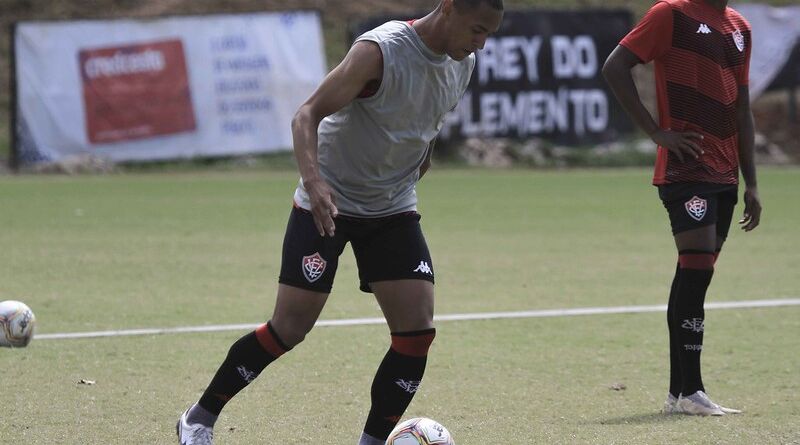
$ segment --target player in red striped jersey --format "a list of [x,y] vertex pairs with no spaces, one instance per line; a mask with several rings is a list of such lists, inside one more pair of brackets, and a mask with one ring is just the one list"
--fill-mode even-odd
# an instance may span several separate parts
[[[739,169],[744,180],[744,216],[739,222],[747,233],[760,223],[761,210],[753,158],[754,126],[749,100],[748,77],[751,43],[750,26],[742,16],[727,5],[727,0],[668,0],[657,2],[629,34],[625,36],[606,61],[603,74],[617,98],[635,122],[659,146],[653,182],[668,213],[678,253],[678,262],[670,294],[667,315],[670,344],[670,385],[664,411],[668,413],[680,412],[696,415],[722,415],[739,412],[716,404],[706,395],[700,372],[700,355],[703,347],[704,319],[703,304],[719,252],[727,236],[738,194]],[[657,124],[641,101],[630,71],[635,65],[654,61],[659,120]]]

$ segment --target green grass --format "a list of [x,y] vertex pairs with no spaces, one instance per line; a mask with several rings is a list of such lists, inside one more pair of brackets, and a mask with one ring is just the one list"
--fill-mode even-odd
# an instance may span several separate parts
[[[787,444],[800,438],[800,355],[800,307],[709,311],[703,374],[710,393],[733,406],[745,408],[746,415],[709,419],[657,415],[667,387],[666,332],[663,313],[458,322],[440,322],[425,381],[406,416],[432,416],[450,428],[460,445],[499,443],[670,444],[674,443]],[[261,171],[162,174],[143,173],[85,177],[0,176],[0,299],[21,299],[35,308],[40,333],[261,322],[271,314],[279,264],[279,251],[297,176],[293,171]],[[420,210],[437,271],[437,310],[439,314],[664,303],[675,257],[664,210],[659,203],[647,169],[552,172],[509,170],[434,169],[419,186]],[[172,444],[175,417],[200,394],[230,345],[243,331],[75,340],[36,340],[25,350],[0,349],[3,417],[0,427],[1,443],[127,443]],[[369,383],[389,341],[385,326],[315,328],[304,343],[267,369],[260,379],[225,409],[216,434],[219,443],[355,444],[369,401]],[[748,235],[734,228],[719,263],[707,301],[799,297],[798,242],[800,169],[762,169],[759,175],[765,212],[761,227]],[[323,319],[380,316],[373,298],[358,291],[355,266],[348,248]],[[77,384],[80,379],[96,380],[95,386]],[[625,391],[610,390],[614,383],[624,383]]]

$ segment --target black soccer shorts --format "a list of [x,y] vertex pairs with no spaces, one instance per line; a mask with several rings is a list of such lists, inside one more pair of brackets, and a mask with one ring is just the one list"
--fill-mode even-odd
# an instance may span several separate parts
[[357,264],[361,291],[370,292],[369,282],[405,279],[418,279],[434,282],[433,263],[419,221],[421,217],[417,212],[409,212],[378,218],[358,218],[338,215],[334,220],[336,229],[333,237],[319,235],[310,212],[293,206],[285,234],[279,283],[319,292],[330,293],[338,265],[338,260],[347,243],[351,243]]
[[729,231],[733,216],[734,208],[737,202],[738,186],[729,184],[694,183],[675,183],[658,186],[659,196],[668,213],[673,235],[690,230],[710,225],[715,223],[717,236],[726,239]]

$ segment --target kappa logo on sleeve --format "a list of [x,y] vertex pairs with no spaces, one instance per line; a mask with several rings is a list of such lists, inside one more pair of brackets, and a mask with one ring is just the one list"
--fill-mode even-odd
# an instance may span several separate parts
[[312,255],[302,257],[302,268],[305,278],[311,283],[317,281],[322,275],[326,269],[327,261],[322,258],[320,254],[317,252]]
[[696,196],[693,196],[689,201],[685,202],[685,207],[688,213],[691,217],[697,221],[701,221],[704,217],[706,213],[707,207],[707,201],[703,199]]

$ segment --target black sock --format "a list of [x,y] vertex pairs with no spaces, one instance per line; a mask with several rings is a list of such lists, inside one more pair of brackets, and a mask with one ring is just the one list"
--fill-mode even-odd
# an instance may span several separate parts
[[680,366],[679,349],[680,342],[677,336],[678,333],[675,327],[675,315],[678,283],[680,278],[680,268],[678,263],[671,287],[667,311],[667,320],[669,335],[670,378],[669,382],[669,393],[676,398],[680,395],[682,382]]
[[672,330],[677,333],[678,349],[680,364],[682,385],[680,392],[685,396],[704,389],[701,374],[700,358],[703,345],[704,323],[704,299],[713,274],[713,258],[710,267],[705,269],[695,268],[687,268],[686,264],[682,264],[677,287],[674,319],[672,321]]
[[426,365],[428,349],[435,335],[435,329],[392,334],[392,346],[386,354],[375,376],[371,389],[371,397],[372,405],[364,428],[364,432],[376,438],[385,440],[391,431],[398,422],[410,403],[421,382]]
[[282,342],[269,324],[264,324],[254,331],[242,337],[232,345],[226,358],[221,365],[207,388],[197,404],[214,415],[219,415],[226,403],[258,376],[265,367],[289,349]]

